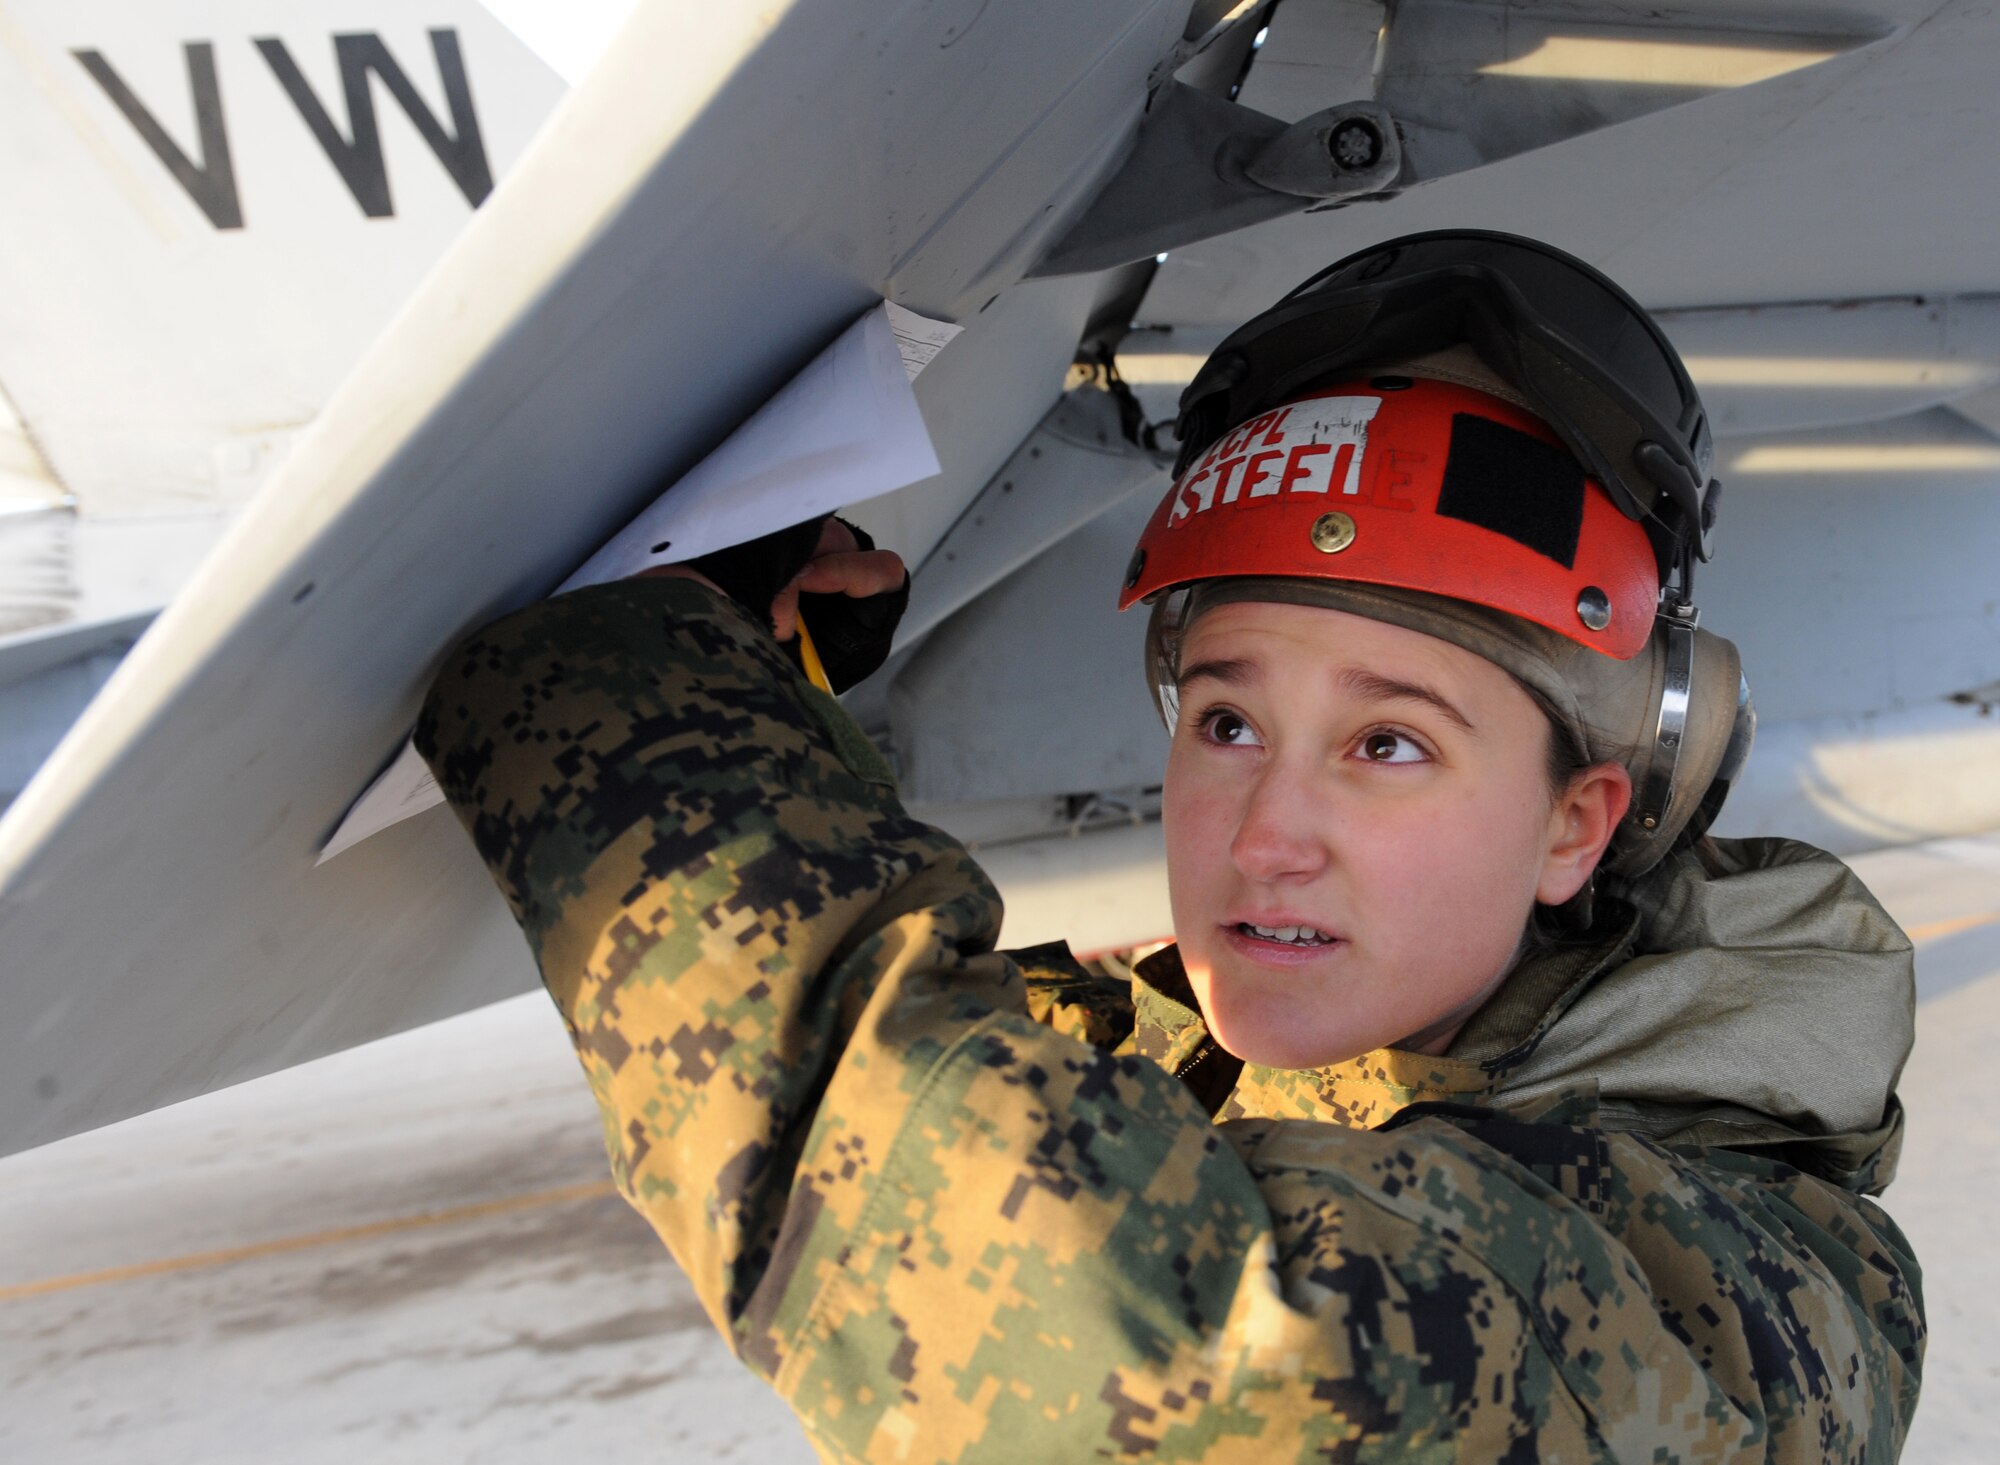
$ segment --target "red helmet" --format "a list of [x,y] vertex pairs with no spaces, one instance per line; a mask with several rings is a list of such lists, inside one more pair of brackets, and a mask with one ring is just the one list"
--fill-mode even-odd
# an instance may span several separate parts
[[1382,375],[1315,388],[1242,422],[1191,461],[1146,525],[1125,578],[1119,609],[1174,587],[1212,579],[1252,576],[1351,581],[1430,593],[1512,614],[1623,662],[1643,652],[1653,629],[1660,588],[1655,551],[1642,524],[1625,514],[1542,420],[1498,396],[1450,380]]

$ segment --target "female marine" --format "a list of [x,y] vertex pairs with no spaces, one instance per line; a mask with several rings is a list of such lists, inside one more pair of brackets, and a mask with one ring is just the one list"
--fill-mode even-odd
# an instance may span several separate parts
[[954,839],[909,818],[875,749],[785,654],[800,592],[878,603],[903,573],[836,523],[808,531],[804,567],[737,578],[715,563],[571,593],[498,622],[451,654],[426,706],[418,741],[522,924],[598,1097],[617,1183],[677,1256],[730,1345],[791,1404],[828,1460],[1889,1460],[1915,1406],[1924,1332],[1915,1259],[1872,1195],[1889,1181],[1902,1120],[1891,1089],[1909,1045],[1910,945],[1842,864],[1800,844],[1703,837],[1747,746],[1750,720],[1735,648],[1697,625],[1692,582],[1715,520],[1706,426],[1682,365],[1644,313],[1588,266],[1523,239],[1455,233],[1394,241],[1335,265],[1226,341],[1183,398],[1179,473],[1126,570],[1122,602],[1152,606],[1147,670],[1172,729],[1163,812],[1176,943],[1115,983],[1054,947],[998,953],[998,896]]

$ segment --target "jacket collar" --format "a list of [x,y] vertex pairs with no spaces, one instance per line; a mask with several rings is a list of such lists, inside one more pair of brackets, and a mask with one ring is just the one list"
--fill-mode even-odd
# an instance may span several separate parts
[[[1194,1085],[1217,1118],[1306,1119],[1358,1128],[1377,1127],[1411,1104],[1434,1102],[1490,1104],[1504,1099],[1509,1077],[1520,1069],[1576,996],[1605,970],[1629,958],[1639,919],[1629,906],[1609,901],[1592,938],[1580,945],[1558,947],[1521,963],[1466,1025],[1445,1055],[1434,1056],[1388,1046],[1340,1063],[1305,1069],[1273,1069],[1217,1053],[1206,1058],[1204,1067],[1226,1069],[1233,1078],[1226,1088],[1211,1082]],[[1136,964],[1133,982],[1139,1049],[1179,1073],[1213,1046],[1176,947],[1168,947]]]
[[1761,1153],[1855,1191],[1877,1193],[1893,1176],[1903,1117],[1892,1090],[1913,1039],[1914,986],[1909,941],[1848,869],[1831,855],[1788,840],[1709,840],[1674,855],[1618,897],[1600,894],[1598,920],[1586,938],[1524,960],[1438,1059],[1389,1047],[1324,1069],[1274,1070],[1243,1064],[1217,1049],[1203,1024],[1176,951],[1171,947],[1142,962],[1134,973],[1135,1047],[1181,1074],[1214,1116],[1299,1119],[1375,1127],[1413,1103],[1442,1100],[1528,1110],[1556,1095],[1595,1096],[1596,1122],[1668,1145],[1721,1146]]

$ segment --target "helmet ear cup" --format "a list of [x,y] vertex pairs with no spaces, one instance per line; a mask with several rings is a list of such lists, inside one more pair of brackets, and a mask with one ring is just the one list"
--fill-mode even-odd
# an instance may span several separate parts
[[1757,726],[1757,715],[1746,675],[1739,683],[1737,709],[1729,741],[1719,768],[1682,835],[1684,841],[1690,842],[1703,836],[1719,814],[1731,790],[1738,781],[1753,748]]
[[1606,873],[1631,879],[1653,867],[1680,843],[1705,833],[1742,768],[1754,736],[1755,718],[1737,647],[1720,635],[1661,616],[1645,653],[1652,665],[1650,704],[1626,763],[1633,780],[1634,800],[1601,866]]

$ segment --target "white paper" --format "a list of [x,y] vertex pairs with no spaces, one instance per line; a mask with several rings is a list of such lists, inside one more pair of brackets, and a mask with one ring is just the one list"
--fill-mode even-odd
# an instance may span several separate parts
[[406,740],[397,756],[356,801],[315,862],[321,864],[384,829],[443,801],[443,793],[411,741]]
[[884,301],[884,310],[894,334],[908,380],[913,382],[943,348],[963,330],[963,326],[929,319],[894,303]]
[[651,566],[684,561],[884,493],[939,472],[937,461],[911,388],[912,379],[885,303],[860,318],[717,449],[677,482],[566,580],[557,593],[628,576]]
[[[684,561],[905,486],[940,470],[910,384],[962,328],[930,320],[886,301],[870,309],[729,437],[586,561],[555,593],[627,577],[651,566]],[[412,744],[408,744],[356,801],[318,857],[321,864],[380,831],[442,801],[442,793]]]

